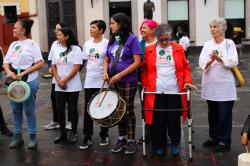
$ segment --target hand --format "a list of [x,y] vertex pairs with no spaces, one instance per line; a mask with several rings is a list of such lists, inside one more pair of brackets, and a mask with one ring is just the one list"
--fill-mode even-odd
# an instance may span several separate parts
[[67,89],[67,82],[65,80],[61,80],[61,78],[58,82],[59,87],[64,90]]
[[243,133],[241,139],[241,143],[243,146],[244,150],[245,150],[249,151],[247,150],[248,148],[248,142],[247,133]]
[[51,75],[52,73],[51,68],[50,67],[48,71]]
[[116,83],[122,78],[120,74],[119,73],[117,74],[110,79],[110,84],[112,85]]
[[184,85],[184,89],[186,89],[190,88],[196,91],[199,89],[194,85],[190,83],[185,83]]
[[214,60],[218,60],[216,61],[221,62],[222,61],[219,55],[218,51],[213,50],[211,56],[211,58]]
[[105,81],[109,81],[109,76],[107,72],[103,74],[103,80]]
[[12,73],[11,71],[7,73],[7,77],[14,79],[12,80],[17,80],[17,76],[13,71]]
[[20,79],[22,79],[24,77],[25,73],[23,72],[21,72],[20,75]]

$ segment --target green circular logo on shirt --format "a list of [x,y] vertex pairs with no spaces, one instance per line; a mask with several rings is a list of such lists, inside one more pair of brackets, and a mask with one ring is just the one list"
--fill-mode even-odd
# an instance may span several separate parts
[[160,57],[161,56],[165,55],[165,51],[164,50],[160,50],[159,53]]

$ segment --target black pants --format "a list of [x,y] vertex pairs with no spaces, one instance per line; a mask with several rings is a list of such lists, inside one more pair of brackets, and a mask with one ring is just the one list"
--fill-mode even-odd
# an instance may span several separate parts
[[[86,136],[92,136],[93,134],[93,121],[87,111],[88,107],[88,103],[89,103],[92,96],[99,91],[101,90],[98,88],[88,88],[84,89],[85,91],[85,102],[84,117],[83,130],[83,134]],[[100,137],[103,138],[108,137],[108,128],[100,127],[101,129],[100,133]]]
[[158,148],[165,148],[166,144],[166,134],[168,128],[168,133],[172,144],[179,145],[180,143],[181,129],[180,122],[180,118],[181,112],[179,111],[172,111],[166,109],[170,109],[181,109],[182,107],[181,96],[173,95],[156,95],[155,98],[155,109],[165,109],[167,110],[163,111],[154,111],[152,124],[151,131],[152,143],[152,147],[153,149]]
[[59,121],[61,133],[64,134],[66,133],[65,124],[65,114],[66,102],[68,105],[68,110],[71,117],[72,127],[72,133],[76,133],[77,132],[78,118],[79,117],[78,112],[77,105],[78,107],[78,102],[79,92],[58,92],[60,91],[56,92],[56,101]]
[[232,110],[234,103],[234,101],[211,101],[207,100],[208,106],[208,111],[209,131],[209,136],[215,141],[219,143],[226,144],[224,145],[230,146],[231,144],[232,121]]
[[[55,122],[59,122],[58,117],[58,115],[56,105],[56,98],[55,85],[56,84],[52,83],[51,92],[51,98],[53,113],[53,121]],[[68,110],[68,121],[72,122],[71,121],[70,118],[70,114]]]
[[0,127],[1,131],[5,129],[6,128],[6,124],[4,118],[1,106],[0,107]]

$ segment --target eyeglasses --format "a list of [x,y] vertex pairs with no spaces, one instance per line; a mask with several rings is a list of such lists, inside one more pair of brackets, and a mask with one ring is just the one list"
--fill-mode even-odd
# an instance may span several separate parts
[[163,42],[167,43],[169,43],[167,42],[171,39],[167,38],[162,38],[157,40],[161,43],[165,43]]

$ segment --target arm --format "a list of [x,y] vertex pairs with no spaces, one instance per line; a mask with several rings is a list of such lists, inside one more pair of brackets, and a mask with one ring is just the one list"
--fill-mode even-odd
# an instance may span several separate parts
[[109,79],[108,71],[108,67],[110,62],[110,58],[106,56],[104,60],[103,69],[104,67],[104,72],[103,79],[104,81],[108,81]]
[[117,82],[125,76],[131,73],[136,70],[139,66],[141,61],[140,55],[133,55],[133,58],[134,62],[124,70],[121,72],[117,74],[110,79],[110,82],[111,84],[115,84]]
[[212,57],[212,53],[211,56],[207,49],[208,45],[205,43],[202,49],[199,59],[199,67],[203,70],[209,69],[207,68],[213,63],[214,59]]
[[226,54],[226,55],[222,55],[220,58],[224,67],[231,68],[232,68],[238,65],[238,56],[235,44],[233,43],[234,42],[228,39],[226,39],[226,51],[223,51],[224,54]]
[[35,63],[36,64],[28,68],[24,71],[20,73],[20,77],[22,78],[23,76],[33,72],[41,69],[44,63],[44,61],[43,60],[39,60],[39,61]]

